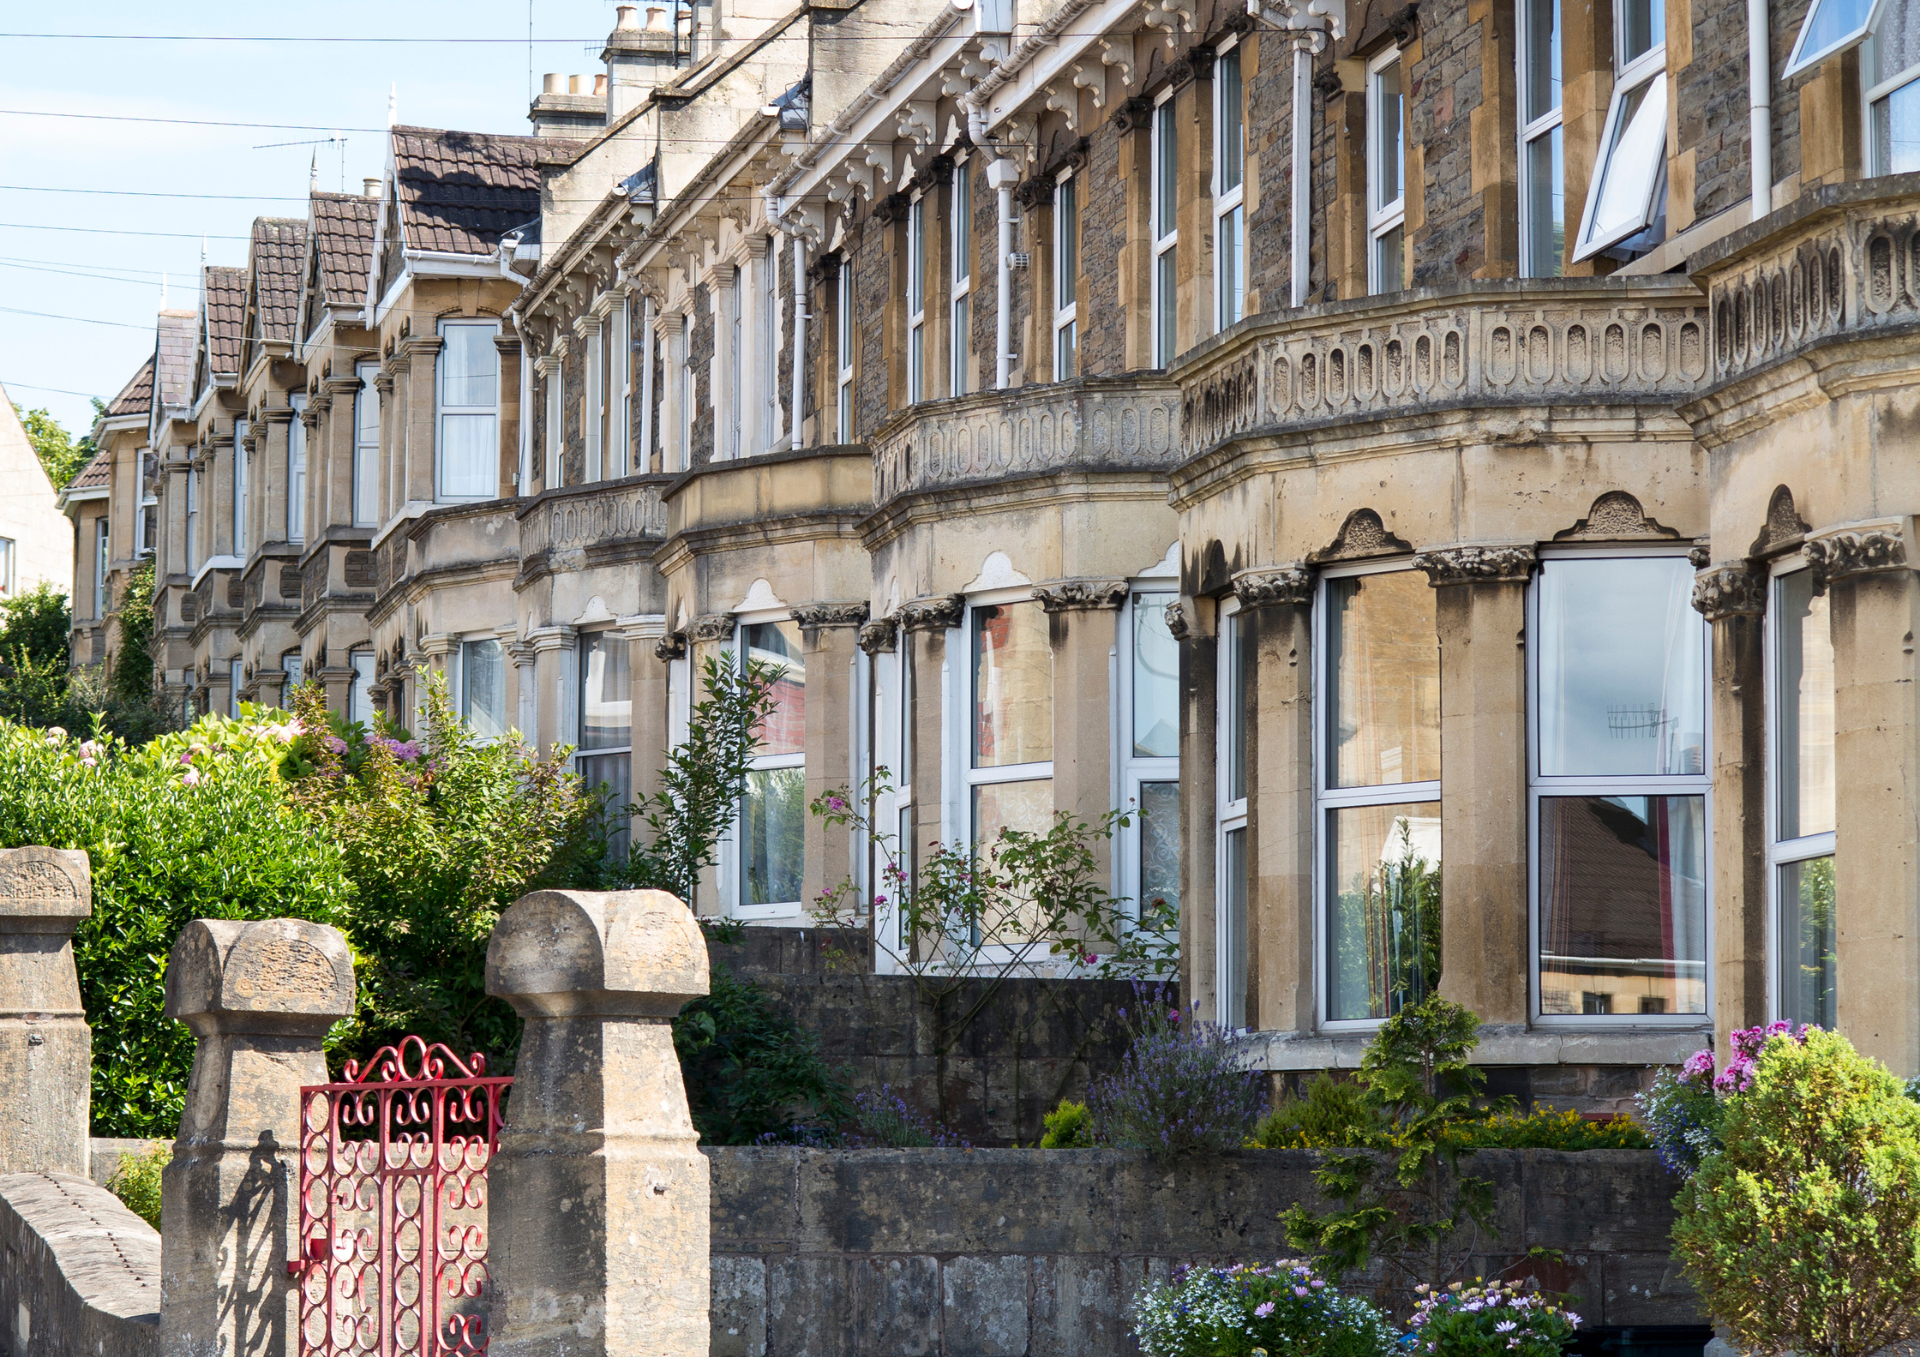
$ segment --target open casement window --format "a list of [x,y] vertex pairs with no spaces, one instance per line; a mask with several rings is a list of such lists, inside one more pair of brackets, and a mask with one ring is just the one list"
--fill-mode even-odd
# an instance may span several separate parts
[[1250,695],[1251,648],[1247,636],[1247,615],[1232,601],[1222,604],[1217,639],[1216,737],[1215,940],[1216,1022],[1231,1030],[1248,1027],[1248,861],[1247,706]]
[[1562,31],[1559,0],[1518,0],[1518,69],[1521,274],[1528,277],[1556,277],[1562,275],[1565,246],[1562,69]]
[[1244,200],[1245,126],[1240,47],[1234,46],[1219,54],[1215,72],[1215,119],[1213,188],[1215,227],[1214,241],[1216,329],[1223,330],[1238,322],[1244,314],[1247,273],[1247,247]]
[[232,459],[230,552],[235,556],[244,557],[247,550],[247,503],[249,492],[251,453],[246,446],[249,424],[246,420],[236,419],[234,423]]
[[1869,37],[1862,51],[1861,82],[1865,89],[1868,120],[1868,172],[1872,176],[1920,171],[1920,4],[1912,0],[1883,0],[1872,17]]
[[1767,616],[1768,666],[1768,862],[1776,954],[1774,1011],[1778,1019],[1832,1029],[1837,1021],[1836,978],[1834,662],[1827,595],[1814,593],[1811,571],[1798,559],[1782,563],[1773,579]]
[[462,641],[459,649],[458,702],[461,718],[479,739],[491,740],[504,734],[507,728],[504,651],[499,638],[486,638]]
[[[967,835],[974,852],[991,864],[1002,828],[1045,834],[1053,825],[1053,673],[1049,621],[1040,604],[1023,594],[987,595],[971,600],[965,618],[970,671],[964,691],[968,702],[964,772]],[[1017,937],[979,938],[985,944],[1018,943]]]
[[605,787],[610,849],[623,858],[627,849],[629,821],[623,810],[631,801],[631,752],[632,706],[628,641],[606,630],[583,635],[578,639],[579,715],[574,766],[587,790]]
[[804,870],[804,834],[808,815],[805,786],[806,671],[799,625],[789,619],[742,623],[735,654],[743,672],[748,661],[757,661],[782,671],[772,690],[773,709],[756,732],[760,741],[749,764],[736,825],[734,859],[734,912],[737,917],[759,919],[797,915],[801,907]]
[[1068,380],[1077,375],[1077,253],[1079,230],[1077,203],[1078,185],[1070,170],[1057,179],[1054,196],[1053,278],[1054,282],[1053,328],[1054,332],[1054,381]]
[[1405,102],[1401,54],[1395,49],[1375,57],[1368,65],[1367,87],[1368,157],[1368,287],[1371,295],[1397,292],[1405,288]]
[[968,393],[971,348],[971,275],[972,261],[969,162],[963,158],[953,167],[950,188],[950,234],[951,244],[950,307],[950,394],[957,396]]
[[1664,0],[1615,0],[1615,78],[1596,161],[1591,174],[1579,238],[1572,258],[1578,262],[1624,242],[1650,227],[1660,214],[1660,191],[1664,182],[1667,139],[1668,84],[1665,71]]
[[1161,92],[1153,110],[1149,215],[1153,255],[1151,284],[1153,324],[1153,365],[1161,369],[1169,365],[1177,353],[1176,321],[1178,289],[1176,272],[1178,179],[1177,138],[1171,87]]
[[1813,0],[1807,11],[1781,79],[1790,78],[1861,42],[1868,34],[1878,11],[1888,8],[1886,0]]
[[1694,573],[1684,554],[1562,549],[1545,555],[1530,592],[1528,636],[1534,988],[1537,1019],[1546,1024],[1591,1022],[1702,1025],[1710,1012],[1709,918],[1711,776],[1706,730],[1707,622],[1690,606]]
[[853,390],[855,344],[853,308],[854,294],[851,259],[843,255],[839,260],[836,276],[835,320],[836,332],[837,441],[842,444],[851,444],[855,438]]
[[307,483],[307,430],[302,417],[307,401],[305,393],[294,393],[289,398],[292,415],[288,428],[288,473],[286,485],[286,541],[298,544],[304,540],[304,524]]
[[1323,658],[1315,687],[1315,786],[1323,1019],[1329,1025],[1379,1022],[1436,992],[1440,966],[1442,865],[1439,670],[1436,594],[1425,575],[1400,563],[1329,570],[1318,583],[1315,652]]
[[1171,586],[1156,588],[1144,583],[1131,594],[1121,620],[1120,701],[1115,715],[1121,760],[1121,806],[1141,813],[1116,836],[1116,893],[1130,901],[1129,911],[1136,920],[1155,911],[1157,901],[1178,913],[1180,903],[1179,664],[1178,646],[1167,626],[1164,608],[1178,596]]
[[446,502],[492,498],[497,493],[499,474],[499,443],[498,424],[500,364],[496,339],[499,329],[498,322],[448,322],[441,323],[443,344],[438,363],[438,432],[436,454],[436,499]]
[[908,209],[907,278],[906,300],[908,335],[908,403],[918,403],[927,397],[925,378],[927,338],[926,315],[926,211],[929,204],[924,194],[914,197]]

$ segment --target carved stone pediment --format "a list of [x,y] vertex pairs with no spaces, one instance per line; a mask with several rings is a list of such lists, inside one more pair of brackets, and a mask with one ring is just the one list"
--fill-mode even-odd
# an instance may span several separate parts
[[896,614],[902,626],[910,632],[952,628],[959,625],[965,604],[964,595],[952,594],[915,600],[902,605]]
[[1043,610],[1050,614],[1071,611],[1116,609],[1125,601],[1129,586],[1124,579],[1116,580],[1070,580],[1035,586],[1031,595],[1042,603]]
[[1530,545],[1483,546],[1462,545],[1418,553],[1413,559],[1413,567],[1427,572],[1432,586],[1478,583],[1526,582],[1537,559],[1537,551]]
[[1554,541],[1645,539],[1675,540],[1680,534],[1648,517],[1636,497],[1624,491],[1609,491],[1594,500],[1587,516],[1579,520],[1574,526],[1555,535]]
[[1403,553],[1411,550],[1411,545],[1386,529],[1380,515],[1370,508],[1362,508],[1349,513],[1332,545],[1308,558],[1314,563],[1362,558]]
[[1741,562],[1704,571],[1696,576],[1692,599],[1693,607],[1711,622],[1735,616],[1759,616],[1764,614],[1766,598],[1766,576]]
[[1312,600],[1313,574],[1305,565],[1290,565],[1276,568],[1250,570],[1234,575],[1232,582],[1236,597],[1244,608],[1274,606],[1309,606]]
[[1769,504],[1766,521],[1748,552],[1749,556],[1762,557],[1782,551],[1797,544],[1812,530],[1798,512],[1791,489],[1782,484],[1773,491]]

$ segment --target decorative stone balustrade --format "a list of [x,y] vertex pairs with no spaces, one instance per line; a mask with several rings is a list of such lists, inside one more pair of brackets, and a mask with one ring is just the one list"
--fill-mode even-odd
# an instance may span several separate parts
[[984,392],[911,406],[883,425],[872,442],[875,507],[899,495],[928,489],[1071,470],[1168,470],[1180,459],[1180,392],[1174,383],[1158,375],[1134,374]]
[[542,555],[577,551],[610,543],[662,539],[667,533],[667,511],[660,492],[672,477],[650,476],[569,488],[537,497],[521,513],[520,543],[523,561]]
[[1705,297],[1686,279],[1661,278],[1488,281],[1457,289],[1431,289],[1305,308],[1235,330],[1200,346],[1171,372],[1182,392],[1183,454],[1189,457],[1256,430],[1394,416],[1445,406],[1683,400],[1705,377],[1709,361]]

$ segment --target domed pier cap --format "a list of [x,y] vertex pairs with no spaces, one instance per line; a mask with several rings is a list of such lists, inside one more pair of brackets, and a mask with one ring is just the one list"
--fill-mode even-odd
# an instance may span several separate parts
[[524,1017],[603,1016],[673,1017],[686,1002],[709,993],[709,973],[705,940],[690,910],[678,898],[659,890],[600,892],[545,890],[522,897],[501,915],[490,940],[486,968],[486,992],[506,1000]]
[[0,932],[71,934],[78,922],[91,914],[90,860],[84,851],[28,846],[0,851]]
[[166,976],[165,1015],[188,1023],[198,1036],[237,1032],[300,1034],[323,1033],[334,1021],[355,1011],[355,984],[350,947],[340,932],[326,925],[291,919],[244,921],[198,919],[187,924],[171,951]]

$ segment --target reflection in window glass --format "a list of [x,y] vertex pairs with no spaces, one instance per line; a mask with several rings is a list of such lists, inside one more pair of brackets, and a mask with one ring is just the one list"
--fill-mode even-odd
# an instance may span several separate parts
[[1879,173],[1902,174],[1920,170],[1920,80],[1895,89],[1889,96],[1875,102],[1873,109],[1873,128],[1875,143],[1875,168]]
[[745,628],[746,659],[782,669],[782,675],[772,688],[773,709],[756,732],[760,742],[755,752],[758,757],[801,754],[805,751],[806,677],[799,626],[791,621],[753,624]]
[[1544,1014],[1627,1015],[1698,1014],[1706,1013],[1706,834],[1704,797],[1699,796],[1543,797],[1539,803],[1540,908],[1539,1003]]
[[1333,890],[1332,916],[1328,931],[1329,1020],[1384,1019],[1436,991],[1440,979],[1441,900],[1441,822],[1438,802],[1350,807],[1331,810],[1328,839]]
[[1178,781],[1140,783],[1140,850],[1139,873],[1141,914],[1149,913],[1163,904],[1177,913],[1180,903],[1180,802]]
[[1435,593],[1424,575],[1410,570],[1331,579],[1328,583],[1329,726],[1336,786],[1368,786],[1439,779],[1439,656]]
[[1246,746],[1244,716],[1247,710],[1248,692],[1249,649],[1246,644],[1244,614],[1232,614],[1222,620],[1222,658],[1226,668],[1227,703],[1219,721],[1225,744],[1223,755],[1226,767],[1226,800],[1231,801],[1244,800],[1247,794],[1246,769]]
[[1565,216],[1564,171],[1562,149],[1562,127],[1556,126],[1527,145],[1528,169],[1528,227],[1532,277],[1560,277],[1563,269]]
[[748,773],[741,805],[742,840],[741,901],[743,905],[795,903],[801,898],[804,857],[803,840],[805,821],[805,773],[802,767],[756,769]]
[[1833,831],[1835,827],[1834,735],[1834,673],[1827,596],[1812,594],[1812,572],[1803,570],[1781,577],[1778,587],[1778,672],[1779,840]]
[[502,735],[506,729],[503,655],[501,643],[496,639],[462,642],[461,651],[461,716],[478,737],[491,738]]
[[1529,121],[1545,116],[1561,106],[1561,32],[1558,0],[1523,0],[1526,23],[1524,62],[1524,118]]
[[1632,61],[1664,43],[1665,33],[1664,8],[1663,0],[1621,0],[1618,12],[1621,29],[1622,65]]
[[1039,603],[1025,602],[973,608],[974,689],[973,764],[982,768],[1048,761],[1052,758],[1051,701],[1052,660],[1047,619]]
[[350,722],[370,723],[373,717],[371,687],[375,674],[375,655],[369,650],[350,651],[349,662],[352,672],[348,690],[347,717]]
[[[972,823],[975,850],[988,865],[997,861],[997,843],[1003,829],[1038,834],[1048,833],[1053,823],[1053,784],[1051,778],[1015,782],[977,785],[973,788]],[[1030,929],[1037,926],[1037,916],[1022,919],[1023,928]],[[1003,938],[984,941],[1013,941]]]
[[581,638],[581,671],[582,675],[581,724],[578,745],[582,750],[630,747],[631,717],[631,692],[629,668],[629,648],[626,641],[604,632],[590,634]]
[[1246,905],[1247,897],[1246,828],[1238,827],[1227,831],[1223,837],[1223,917],[1221,922],[1219,967],[1221,990],[1220,1023],[1231,1029],[1244,1029],[1247,1025],[1248,958]]
[[1538,669],[1541,775],[1698,775],[1704,773],[1704,624],[1690,605],[1694,570],[1684,557],[1549,560],[1541,565]]
[[1779,911],[1782,969],[1780,980],[1780,1019],[1832,1029],[1837,1023],[1834,858],[1826,856],[1786,864],[1778,869]]
[[1133,608],[1133,754],[1140,757],[1177,757],[1179,749],[1178,647],[1166,625],[1164,604],[1170,596],[1163,594],[1136,595]]

